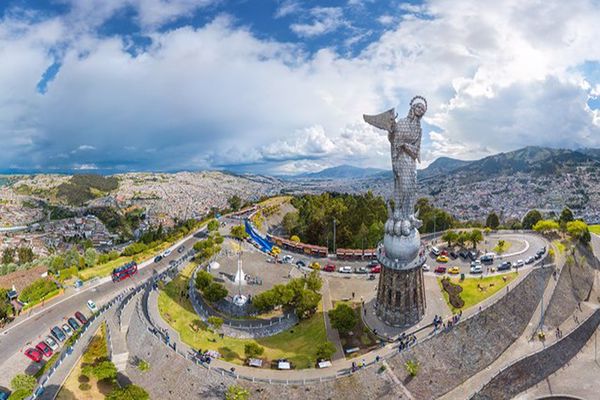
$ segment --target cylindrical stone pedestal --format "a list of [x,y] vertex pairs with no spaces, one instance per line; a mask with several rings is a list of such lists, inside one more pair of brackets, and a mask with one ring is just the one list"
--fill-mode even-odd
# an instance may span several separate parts
[[396,327],[408,327],[414,325],[420,321],[425,313],[426,303],[422,268],[420,264],[410,269],[399,269],[391,268],[382,263],[382,268],[379,280],[376,308],[376,314],[378,318],[388,325]]

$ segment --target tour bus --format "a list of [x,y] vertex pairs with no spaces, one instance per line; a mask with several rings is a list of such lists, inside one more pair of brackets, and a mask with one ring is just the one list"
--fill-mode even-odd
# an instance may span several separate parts
[[133,261],[129,263],[114,269],[112,273],[112,282],[119,282],[123,280],[136,274],[138,269],[136,262]]

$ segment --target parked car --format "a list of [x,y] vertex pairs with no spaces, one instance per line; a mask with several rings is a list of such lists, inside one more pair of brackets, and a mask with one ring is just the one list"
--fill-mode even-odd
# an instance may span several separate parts
[[336,268],[337,267],[333,264],[327,264],[324,268],[323,270],[327,272],[335,272]]
[[479,256],[480,251],[469,251],[467,255],[468,255],[468,259],[469,258],[473,261],[477,260]]
[[440,251],[436,246],[432,247],[431,252],[435,257],[436,255],[436,257],[440,255]]
[[523,260],[519,259],[520,260],[517,260],[515,264],[512,266],[515,268],[523,267],[525,264]]
[[67,324],[63,324],[62,327],[62,329],[65,333],[69,337],[73,335],[73,331],[69,325]]
[[294,257],[290,255],[284,255],[282,258],[282,262],[285,263],[293,263]]
[[439,266],[433,271],[436,273],[445,273],[446,271],[446,267],[444,266]]
[[46,344],[54,351],[56,351],[59,347],[58,343],[50,336],[47,336],[45,339]]
[[95,303],[91,299],[87,301],[87,306],[93,314],[94,313],[97,311],[97,307]]
[[448,270],[448,273],[451,274],[459,274],[460,272],[460,268],[456,266],[452,267],[451,266]]
[[84,325],[87,323],[87,319],[84,315],[84,314],[78,311],[75,314],[76,319],[83,325]]
[[449,261],[449,258],[447,256],[441,255],[436,258],[437,263],[438,262],[440,262],[445,263]]
[[425,271],[430,271],[430,268],[427,264],[423,264],[422,268],[424,272]]
[[541,255],[538,251],[534,257],[537,261],[538,260],[542,258],[542,253]]
[[75,331],[79,330],[81,326],[80,325],[75,318],[71,317],[70,317],[67,322],[68,322],[69,326]]
[[485,264],[492,264],[495,258],[495,254],[493,253],[487,253],[480,257],[480,261]]
[[381,271],[381,265],[378,264],[371,267],[370,272],[373,273],[380,273]]
[[304,261],[300,260],[299,259],[296,263],[297,266],[303,268],[301,267],[306,267],[306,263]]
[[450,257],[455,260],[456,259],[458,258],[458,255],[453,251],[452,250],[449,254]]
[[355,273],[360,274],[365,274],[369,273],[369,269],[367,267],[361,266],[356,269]]
[[172,250],[170,249],[168,249],[164,251],[162,255],[164,256],[162,257],[166,257],[169,256],[172,252]]
[[512,263],[509,261],[505,261],[500,264],[497,269],[499,271],[510,270],[512,266]]
[[533,256],[528,257],[525,261],[525,264],[530,264],[534,262],[535,261],[535,257]]
[[[309,266],[311,269],[316,270],[320,270],[321,268],[321,266],[319,262],[313,261]],[[333,270],[334,272],[335,270],[335,266]]]
[[52,336],[53,335],[59,342],[63,342],[66,340],[66,336],[62,330],[57,326],[56,326],[51,329]]
[[10,396],[10,392],[5,392],[4,390],[0,389],[0,400],[8,400],[9,396]]
[[84,282],[79,279],[77,279],[74,284],[73,286],[77,289],[82,287]]
[[180,245],[182,246],[178,247],[177,252],[179,253],[183,253],[181,252],[185,251],[185,247],[184,245]]
[[162,255],[159,255],[155,257],[154,260],[155,263],[159,263],[162,259],[163,258]]
[[483,270],[481,265],[476,264],[476,265],[471,266],[470,271],[471,274],[479,274],[483,273]]
[[373,266],[378,266],[379,264],[380,263],[376,260],[371,260],[367,266],[370,268],[375,267]]
[[24,354],[33,361],[37,363],[38,363],[43,359],[43,355],[42,354],[39,350],[32,348],[28,348],[25,352]]
[[468,256],[467,252],[463,250],[459,252],[459,256],[464,259],[466,259]]
[[53,353],[52,349],[43,341],[36,345],[36,349],[42,353],[47,357],[51,357]]
[[352,273],[353,271],[352,267],[348,266],[343,266],[339,268],[339,272],[342,273]]
[[446,256],[450,255],[449,254],[447,249],[445,249],[441,251],[441,255]]

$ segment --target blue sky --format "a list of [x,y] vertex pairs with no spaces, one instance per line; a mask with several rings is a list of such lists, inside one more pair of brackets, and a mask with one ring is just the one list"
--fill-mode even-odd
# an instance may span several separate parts
[[421,94],[428,98],[429,107],[423,123],[423,166],[441,155],[469,159],[530,145],[561,147],[600,147],[600,47],[597,43],[600,6],[597,0],[531,2],[512,0],[493,2],[435,0],[416,2],[365,0],[314,1],[279,0],[19,0],[2,2],[0,9],[0,135],[0,171],[119,171],[224,169],[277,174],[305,172],[341,164],[389,168],[389,145],[384,135],[362,122],[361,113],[377,113],[394,106],[402,116],[412,95]]

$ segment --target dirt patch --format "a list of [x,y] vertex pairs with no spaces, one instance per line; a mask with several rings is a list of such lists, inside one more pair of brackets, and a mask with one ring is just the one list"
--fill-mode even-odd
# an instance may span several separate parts
[[443,278],[442,283],[443,289],[448,293],[449,297],[449,301],[453,308],[462,308],[464,305],[464,301],[459,294],[463,291],[463,288],[459,285],[451,282],[449,278]]

